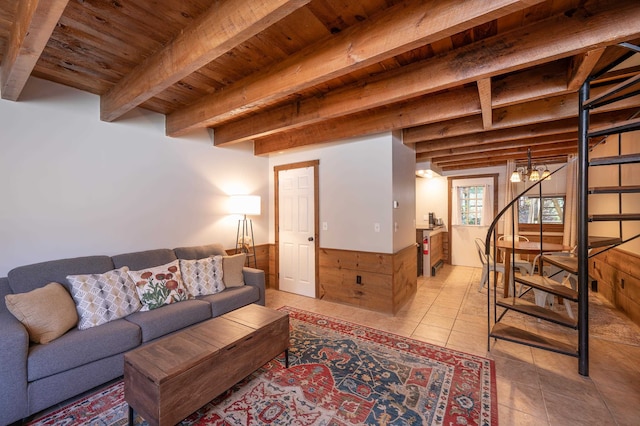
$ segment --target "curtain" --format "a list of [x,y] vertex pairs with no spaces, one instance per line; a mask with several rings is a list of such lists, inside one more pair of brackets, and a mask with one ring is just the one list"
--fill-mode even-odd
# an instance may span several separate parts
[[[516,194],[516,184],[510,181],[511,175],[516,169],[515,160],[508,160],[506,168],[506,176],[505,199],[505,205],[512,201]],[[503,235],[512,235],[512,226],[514,227],[513,232],[514,235],[518,235],[517,205],[505,212],[504,216]],[[516,219],[514,224],[513,221],[513,208],[516,208],[515,213]]]
[[459,186],[454,184],[452,187],[451,201],[452,199],[451,208],[452,209],[451,216],[451,226],[460,225],[460,219],[459,196]]
[[564,220],[563,245],[574,247],[577,243],[577,161],[577,157],[574,155],[569,155],[566,171],[566,192],[564,210]]
[[493,220],[494,216],[493,207],[493,193],[490,185],[484,183],[483,188],[483,196],[482,203],[483,209],[481,215],[481,226],[489,226]]

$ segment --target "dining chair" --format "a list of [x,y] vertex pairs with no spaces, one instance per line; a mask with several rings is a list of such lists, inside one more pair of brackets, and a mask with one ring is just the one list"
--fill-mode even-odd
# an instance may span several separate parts
[[[554,265],[544,265],[542,269],[542,275],[547,277],[563,285],[571,287],[573,290],[577,290],[577,276]],[[536,304],[540,306],[544,307],[548,304],[552,308],[555,299],[553,295],[540,290],[534,290]],[[565,252],[542,253],[542,257],[547,254],[555,256],[575,256],[577,249],[576,245],[571,251]],[[569,300],[563,298],[563,302],[568,316],[573,319],[575,318]],[[537,255],[533,262],[534,265],[538,264],[538,260],[541,255]],[[533,271],[530,275],[533,275]]]
[[[512,270],[519,269],[522,275],[531,275],[533,272],[535,263],[532,263],[522,258],[520,254],[516,253],[514,258],[510,258]],[[498,240],[513,241],[512,235],[502,235],[498,237]],[[515,235],[516,241],[524,241],[528,242],[529,240],[526,236]],[[504,263],[504,254],[503,252],[502,256],[502,260]]]
[[480,260],[482,264],[482,273],[479,287],[478,291],[480,292],[488,280],[489,272],[491,271],[500,272],[503,277],[503,283],[504,281],[504,274],[505,272],[503,264],[494,262],[493,256],[486,254],[486,247],[484,243],[480,238],[476,238],[475,243]]

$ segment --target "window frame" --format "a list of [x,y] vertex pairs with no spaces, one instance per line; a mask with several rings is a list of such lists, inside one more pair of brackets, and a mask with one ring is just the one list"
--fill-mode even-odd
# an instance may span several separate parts
[[[469,185],[467,186],[461,186],[457,187],[458,193],[458,212],[455,213],[459,216],[459,226],[472,226],[476,227],[489,226],[485,224],[486,218],[483,218],[483,209],[484,207],[482,203],[484,195],[478,197],[478,193],[482,193],[485,189],[484,185]],[[473,197],[464,198],[461,195],[466,189],[468,194],[473,194]],[[473,217],[477,223],[469,223],[469,218]],[[464,220],[464,215],[465,209],[467,212],[467,221]],[[472,207],[471,205],[472,201],[476,201]]]
[[[566,194],[543,194],[542,199],[555,198],[562,198],[563,202],[562,215],[561,220],[563,221],[560,223],[542,223],[542,232],[563,232],[565,224],[566,217],[565,213],[566,209]],[[538,231],[540,228],[540,223],[524,223],[520,222],[519,208],[520,207],[518,202],[518,229],[525,232],[530,231]],[[533,198],[537,199],[542,198],[539,196],[531,196],[527,195],[528,198]]]

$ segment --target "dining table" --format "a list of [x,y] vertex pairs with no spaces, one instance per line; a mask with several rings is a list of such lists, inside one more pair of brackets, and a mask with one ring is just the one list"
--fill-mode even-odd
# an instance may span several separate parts
[[[511,261],[513,253],[522,254],[536,255],[541,253],[554,252],[570,251],[571,247],[559,243],[543,242],[541,246],[540,242],[534,241],[526,241],[498,240],[495,245],[497,249],[504,253],[504,274],[505,278],[504,293],[505,298],[509,296],[509,279],[511,272]],[[541,259],[539,259],[539,266],[538,270],[541,270]]]

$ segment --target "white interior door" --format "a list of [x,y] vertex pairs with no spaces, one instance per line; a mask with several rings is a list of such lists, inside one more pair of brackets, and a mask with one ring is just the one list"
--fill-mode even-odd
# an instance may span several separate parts
[[285,291],[316,298],[315,267],[315,210],[314,201],[315,197],[314,166],[278,171],[279,223],[279,289]]

